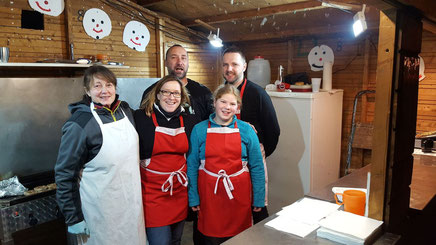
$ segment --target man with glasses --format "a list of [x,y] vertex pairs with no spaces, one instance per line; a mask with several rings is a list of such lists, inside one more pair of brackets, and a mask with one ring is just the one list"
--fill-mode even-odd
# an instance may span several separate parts
[[[165,65],[169,73],[179,78],[183,83],[186,89],[188,90],[191,103],[191,107],[188,108],[189,112],[196,115],[201,121],[208,119],[209,115],[213,112],[212,99],[212,95],[210,90],[205,86],[186,77],[188,71],[189,65],[189,60],[187,51],[179,44],[175,44],[167,50],[165,60]],[[145,99],[146,96],[157,83],[153,84],[144,91],[141,102]]]

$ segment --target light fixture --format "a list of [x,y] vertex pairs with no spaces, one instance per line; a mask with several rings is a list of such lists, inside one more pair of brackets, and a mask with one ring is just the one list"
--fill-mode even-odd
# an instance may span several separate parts
[[208,37],[209,42],[215,47],[221,47],[223,46],[222,41],[219,37],[219,27],[217,30],[217,34],[213,34],[211,30],[210,33]]
[[362,11],[357,12],[354,16],[353,18],[354,20],[353,29],[355,37],[356,37],[360,34],[367,29],[367,25],[364,14],[366,6],[364,3],[363,6]]

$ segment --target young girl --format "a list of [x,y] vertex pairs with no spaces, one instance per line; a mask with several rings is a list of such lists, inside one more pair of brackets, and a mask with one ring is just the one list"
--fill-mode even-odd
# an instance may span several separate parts
[[193,211],[198,211],[198,229],[205,237],[206,244],[219,244],[238,234],[252,225],[252,205],[255,212],[264,207],[265,193],[265,177],[262,157],[258,139],[254,131],[250,125],[236,118],[235,114],[241,105],[241,101],[238,89],[230,85],[223,85],[214,92],[214,101],[215,113],[211,114],[208,120],[202,121],[194,127],[191,136],[191,146],[188,157],[189,205]]

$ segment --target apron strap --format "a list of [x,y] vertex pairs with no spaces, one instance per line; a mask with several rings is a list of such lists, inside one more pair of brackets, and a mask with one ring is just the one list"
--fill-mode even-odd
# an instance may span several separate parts
[[[247,80],[246,77],[241,88],[240,95],[241,101],[242,101],[245,90],[246,84],[247,84]],[[240,112],[240,110],[238,110],[236,114],[237,118],[237,119],[241,119]]]
[[198,170],[202,170],[209,175],[217,178],[214,191],[214,195],[215,193],[216,195],[219,182],[220,179],[222,178],[223,183],[227,194],[230,200],[234,198],[231,192],[235,189],[232,183],[230,178],[233,177],[237,176],[245,172],[249,172],[249,170],[247,166],[247,162],[245,161],[242,162],[242,169],[237,172],[230,175],[227,175],[226,171],[222,169],[217,174],[207,170],[205,167],[205,161],[201,159],[201,164]]
[[181,170],[185,167],[183,165],[179,170],[171,172],[162,172],[153,170],[146,168],[145,169],[145,170],[155,174],[162,175],[169,175],[169,176],[166,181],[162,184],[161,188],[162,192],[168,192],[168,190],[170,190],[170,194],[172,197],[173,186],[174,182],[173,179],[175,175],[177,178],[177,179],[182,186],[187,187],[188,185],[188,179],[186,173]]

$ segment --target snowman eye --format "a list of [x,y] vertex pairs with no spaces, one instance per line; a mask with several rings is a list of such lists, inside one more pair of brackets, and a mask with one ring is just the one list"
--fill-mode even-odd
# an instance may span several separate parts
[[323,54],[326,54],[325,50],[324,52],[323,50]]
[[313,54],[317,55],[319,53],[316,52]]
[[141,36],[142,39],[144,39],[144,36]]
[[135,34],[135,31],[133,29],[132,33]]
[[104,21],[101,21],[101,24],[104,24]]
[[95,22],[95,19],[92,19],[92,22]]

